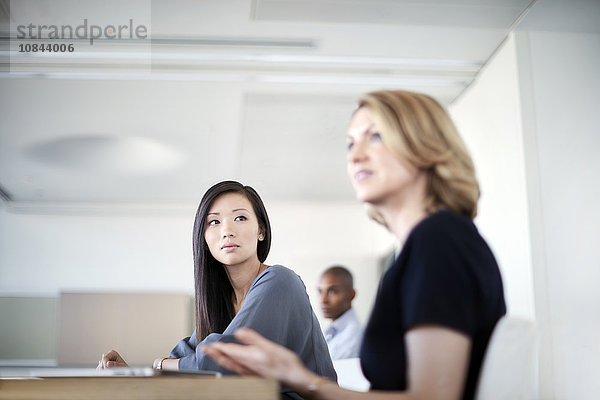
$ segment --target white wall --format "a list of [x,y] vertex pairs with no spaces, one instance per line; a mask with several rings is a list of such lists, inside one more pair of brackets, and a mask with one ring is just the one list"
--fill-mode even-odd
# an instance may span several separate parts
[[191,230],[194,214],[185,217],[180,211],[170,216],[109,206],[86,207],[41,205],[33,209],[21,210],[39,214],[14,214],[3,209],[0,213],[0,294],[34,295],[38,294],[57,295],[61,290],[72,291],[135,291],[152,290],[193,292],[193,275],[191,249]]
[[474,157],[482,186],[481,214],[477,222],[482,232],[489,240],[501,264],[510,313],[528,315],[533,312],[540,331],[540,399],[599,399],[600,394],[600,295],[597,287],[600,280],[600,253],[597,249],[600,232],[600,211],[597,206],[600,195],[600,108],[600,34],[529,31],[521,31],[510,37],[482,72],[475,83],[452,107],[451,112]]
[[482,193],[476,223],[497,257],[503,277],[508,314],[534,319],[534,304],[528,216],[522,132],[517,74],[517,64],[514,40],[511,36],[479,75],[477,80],[452,106],[449,110],[473,157]]
[[528,173],[528,182],[532,227],[532,244],[538,321],[543,329],[541,346],[541,398],[568,399],[600,399],[600,294],[597,287],[600,280],[600,253],[597,248],[600,237],[600,211],[598,207],[600,195],[600,91],[600,34],[531,31],[518,33],[517,47]]

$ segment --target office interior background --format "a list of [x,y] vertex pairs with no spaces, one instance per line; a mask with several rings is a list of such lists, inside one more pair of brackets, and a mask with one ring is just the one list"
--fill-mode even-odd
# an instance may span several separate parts
[[[509,314],[534,320],[539,328],[539,393],[541,399],[597,399],[600,394],[600,254],[597,243],[600,238],[600,111],[600,0],[375,0],[272,0],[96,2],[4,0],[0,2],[0,117],[0,365],[56,365],[65,349],[85,336],[76,321],[89,315],[102,316],[96,345],[110,349],[114,341],[158,334],[170,344],[149,357],[166,356],[181,334],[191,334],[193,279],[191,232],[196,207],[204,191],[218,180],[237,179],[260,192],[271,218],[274,239],[267,264],[279,263],[294,269],[303,279],[317,315],[321,318],[315,291],[320,271],[332,264],[346,264],[355,275],[358,313],[365,323],[385,264],[396,247],[391,235],[367,218],[345,175],[345,132],[359,94],[382,88],[398,88],[429,93],[447,107],[474,158],[482,190],[477,225],[498,258],[503,275]],[[102,25],[134,22],[147,28],[148,38],[76,40],[74,53],[19,53],[13,36],[19,23],[78,25],[85,20]],[[104,309],[85,295],[140,295],[123,312],[123,296]],[[133,330],[102,335],[135,314]],[[165,295],[164,307],[149,299]]]

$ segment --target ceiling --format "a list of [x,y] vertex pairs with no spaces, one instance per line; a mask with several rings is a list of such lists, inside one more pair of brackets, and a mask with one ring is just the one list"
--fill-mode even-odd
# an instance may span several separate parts
[[[44,1],[12,2],[1,0],[0,5],[0,28],[3,48],[0,56],[0,186],[6,203],[46,202],[50,203],[197,202],[208,186],[222,179],[237,179],[256,188],[267,200],[342,201],[354,199],[345,175],[344,133],[359,94],[382,88],[402,88],[430,93],[447,106],[461,94],[530,6],[531,0],[353,0],[109,1]],[[89,38],[51,42],[75,45],[73,53],[18,53],[18,45],[40,42],[17,37],[20,26],[81,25],[85,20],[102,28],[131,22],[132,29],[144,25],[148,36],[129,39],[125,28],[122,40],[99,38],[90,45]]]

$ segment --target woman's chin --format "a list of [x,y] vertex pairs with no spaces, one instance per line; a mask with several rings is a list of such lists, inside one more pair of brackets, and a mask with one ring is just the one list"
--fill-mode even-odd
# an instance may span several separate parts
[[373,194],[366,191],[358,191],[358,189],[355,193],[356,195],[356,199],[362,203],[370,205],[374,205],[376,201],[376,196],[373,196]]
[[355,190],[355,198],[359,201],[365,203],[367,198],[368,198],[367,193],[364,192],[366,191],[359,189],[361,188],[354,188]]

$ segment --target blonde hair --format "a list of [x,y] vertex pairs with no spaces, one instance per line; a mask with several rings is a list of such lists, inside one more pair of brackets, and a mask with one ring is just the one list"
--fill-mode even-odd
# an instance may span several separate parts
[[[475,174],[474,164],[454,124],[445,110],[437,101],[428,95],[400,90],[386,91],[369,92],[360,99],[358,108],[367,107],[373,114],[383,140],[384,144],[400,158],[426,172],[427,176],[427,185],[425,199],[425,211],[429,214],[441,209],[447,209],[474,218],[477,214],[477,203],[480,196],[480,190]],[[369,215],[378,222],[385,224],[381,216],[370,208]]]

